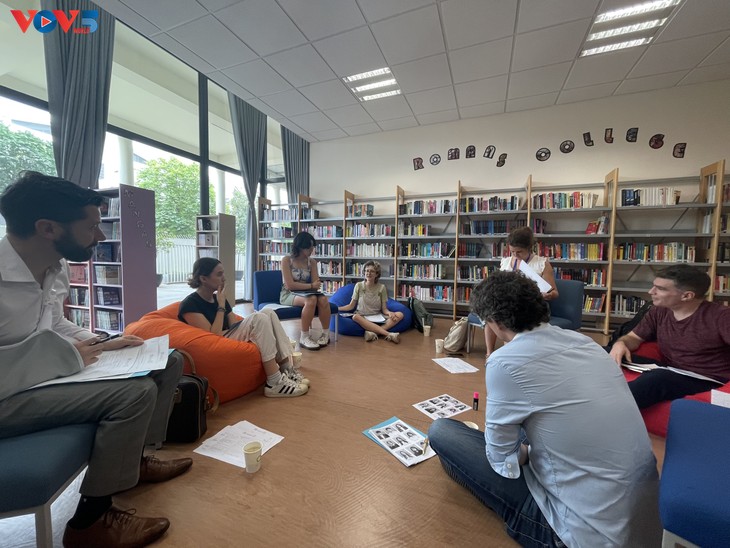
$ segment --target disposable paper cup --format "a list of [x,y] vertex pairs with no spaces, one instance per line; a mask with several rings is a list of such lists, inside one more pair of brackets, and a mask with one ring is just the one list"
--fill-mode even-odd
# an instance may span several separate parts
[[476,430],[480,429],[479,428],[477,424],[471,421],[463,421],[464,424],[470,428]]
[[291,344],[292,351],[296,351],[297,341],[292,339],[290,339],[290,346]]
[[246,472],[251,473],[259,471],[262,452],[262,442],[254,441],[246,444],[243,449],[244,453]]
[[292,362],[294,367],[298,367],[301,365],[302,357],[302,352],[293,352],[292,357]]
[[431,326],[425,325],[423,327],[423,333],[425,337],[429,337],[430,336]]
[[436,353],[443,353],[444,349],[444,339],[435,339],[435,347]]

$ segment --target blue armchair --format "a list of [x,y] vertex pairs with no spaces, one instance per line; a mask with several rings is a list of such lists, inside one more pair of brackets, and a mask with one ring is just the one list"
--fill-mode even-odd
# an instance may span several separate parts
[[551,317],[549,323],[564,329],[575,330],[579,330],[582,324],[582,320],[584,289],[584,285],[582,281],[573,280],[555,279],[556,287],[559,293],[559,298],[549,302]]

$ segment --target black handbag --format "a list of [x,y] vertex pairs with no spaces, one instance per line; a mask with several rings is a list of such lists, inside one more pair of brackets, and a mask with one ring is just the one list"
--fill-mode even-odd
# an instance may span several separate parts
[[[171,442],[191,443],[202,437],[207,430],[207,420],[206,415],[208,411],[214,412],[218,408],[219,401],[217,392],[209,386],[207,378],[196,374],[194,361],[190,353],[177,349],[189,362],[191,373],[182,375],[175,392],[173,400],[173,408],[168,423],[166,441]],[[212,399],[208,393],[212,393]]]

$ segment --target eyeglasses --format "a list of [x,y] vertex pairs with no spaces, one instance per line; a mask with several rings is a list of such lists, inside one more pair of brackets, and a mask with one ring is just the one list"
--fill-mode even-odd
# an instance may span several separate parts
[[377,271],[375,270],[367,269],[363,272],[366,274],[370,273],[375,274],[377,274]]

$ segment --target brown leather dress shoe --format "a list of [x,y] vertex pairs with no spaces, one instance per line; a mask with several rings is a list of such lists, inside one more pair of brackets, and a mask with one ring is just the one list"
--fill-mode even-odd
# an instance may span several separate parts
[[74,529],[67,525],[63,537],[63,546],[67,548],[140,548],[148,545],[160,538],[170,526],[170,522],[165,518],[148,518],[138,517],[134,515],[135,510],[124,511],[112,506],[105,514],[89,527],[84,529]]
[[185,472],[191,467],[193,462],[191,458],[184,458],[161,461],[153,456],[142,457],[140,472],[139,482],[147,482],[152,483],[163,482],[178,476]]

